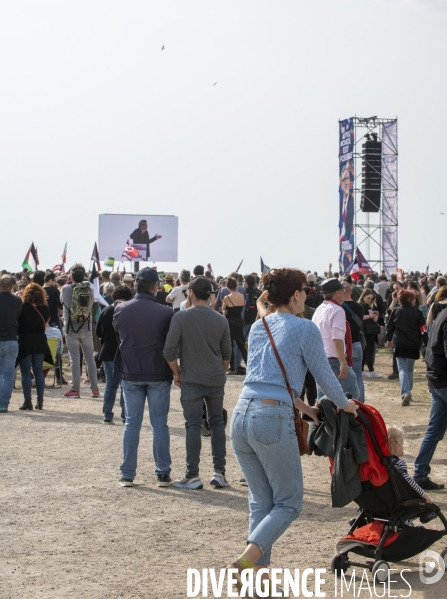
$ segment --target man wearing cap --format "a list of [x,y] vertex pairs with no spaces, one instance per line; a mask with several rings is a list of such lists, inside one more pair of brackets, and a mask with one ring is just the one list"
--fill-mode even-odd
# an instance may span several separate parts
[[[347,324],[345,312],[341,306],[344,300],[345,293],[343,284],[335,277],[324,280],[321,284],[321,290],[324,300],[322,304],[316,309],[312,319],[319,329],[323,339],[325,352],[334,373],[338,378],[345,393],[350,393],[354,399],[359,399],[360,395],[356,375],[352,367],[352,339],[349,324]],[[318,399],[324,395],[319,387],[318,392]]]
[[[210,481],[211,485],[219,488],[229,486],[225,477],[226,453],[226,441],[223,412],[224,387],[226,380],[226,373],[231,355],[231,342],[228,322],[223,316],[206,306],[212,290],[210,281],[205,276],[199,276],[192,279],[189,285],[189,298],[192,304],[191,308],[176,313],[172,319],[164,350],[164,356],[174,375],[174,383],[181,388],[181,402],[185,419],[186,437],[186,475],[173,483],[175,487],[190,489],[204,488],[199,473],[203,400],[206,404],[208,422],[210,427],[214,474]],[[180,368],[177,361],[180,357]]]
[[170,472],[171,468],[170,439],[167,421],[170,403],[170,393],[172,378],[172,373],[163,356],[163,349],[173,314],[171,308],[158,304],[155,297],[160,282],[157,273],[153,268],[145,267],[136,274],[136,294],[133,299],[116,307],[113,316],[113,322],[118,338],[118,350],[115,358],[114,376],[121,377],[124,396],[126,422],[123,435],[123,462],[120,467],[121,473],[120,486],[131,487],[136,474],[138,448],[145,403],[147,398],[153,438],[153,453],[158,486],[165,487],[171,484]]
[[172,304],[174,312],[179,312],[181,303],[186,299],[186,294],[188,286],[190,279],[190,271],[184,269],[181,271],[180,276],[181,285],[173,288],[167,297],[165,302]]

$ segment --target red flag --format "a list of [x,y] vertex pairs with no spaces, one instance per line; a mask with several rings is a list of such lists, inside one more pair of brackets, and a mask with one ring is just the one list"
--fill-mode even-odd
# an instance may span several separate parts
[[126,257],[128,260],[132,260],[132,258],[138,257],[139,253],[138,250],[131,245],[129,244],[129,240],[127,240],[126,245],[123,251],[122,256]]

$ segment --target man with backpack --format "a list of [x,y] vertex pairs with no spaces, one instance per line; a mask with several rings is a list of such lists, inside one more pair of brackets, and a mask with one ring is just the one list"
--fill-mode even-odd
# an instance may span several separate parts
[[81,366],[80,354],[81,348],[87,365],[92,397],[100,397],[98,386],[96,364],[94,358],[94,351],[92,327],[92,308],[94,300],[94,291],[92,286],[85,278],[85,268],[79,264],[75,264],[71,270],[72,283],[63,286],[61,293],[64,315],[64,330],[68,352],[69,352],[72,377],[72,389],[63,395],[67,398],[76,399],[80,397],[80,388]]

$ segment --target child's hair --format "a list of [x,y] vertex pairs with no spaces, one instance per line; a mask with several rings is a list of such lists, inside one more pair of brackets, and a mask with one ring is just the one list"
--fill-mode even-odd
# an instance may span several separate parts
[[402,442],[403,444],[404,438],[404,432],[399,428],[395,426],[387,426],[387,430],[390,448],[395,446],[397,442]]

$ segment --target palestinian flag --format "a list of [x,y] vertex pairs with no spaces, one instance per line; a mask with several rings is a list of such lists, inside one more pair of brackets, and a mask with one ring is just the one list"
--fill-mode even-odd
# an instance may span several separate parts
[[29,260],[31,252],[31,248],[30,248],[27,253],[21,265],[23,270],[28,270],[26,271],[32,272],[33,270],[30,264],[29,265]]
[[33,242],[32,243],[30,249],[31,254],[35,262],[35,263],[36,271],[40,263],[38,257],[37,247],[35,246]]

